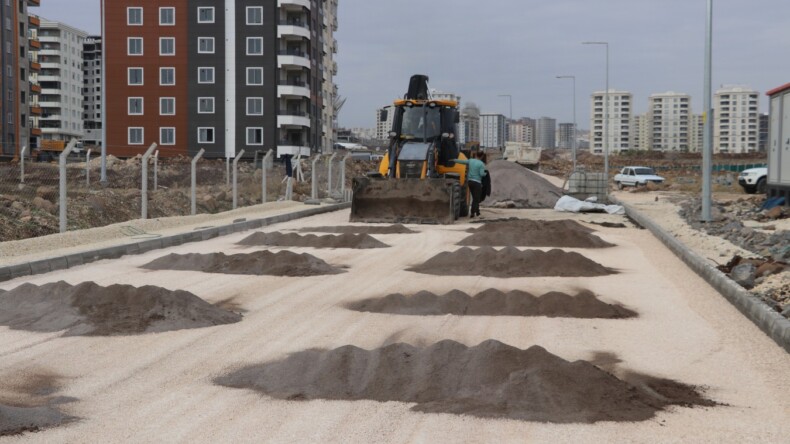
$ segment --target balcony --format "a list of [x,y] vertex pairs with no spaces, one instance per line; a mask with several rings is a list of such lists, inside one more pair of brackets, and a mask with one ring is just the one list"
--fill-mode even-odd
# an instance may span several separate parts
[[310,120],[305,113],[301,112],[293,111],[282,111],[277,117],[277,124],[278,128],[301,127],[310,128],[311,126]]
[[36,28],[40,27],[41,22],[39,17],[38,17],[34,15],[28,15],[29,23],[30,26]]
[[279,8],[282,8],[288,10],[302,10],[302,8],[309,10],[311,9],[311,4],[310,0],[278,0],[277,4]]
[[39,128],[30,128],[30,134],[34,136],[41,136],[43,135],[43,131]]
[[31,48],[40,49],[41,47],[41,43],[37,40],[31,40],[33,39],[29,40],[28,41]]
[[31,6],[36,6],[34,7],[40,6],[40,0],[27,0],[28,5]]
[[277,156],[278,158],[284,155],[290,155],[295,156],[300,154],[304,157],[308,157],[311,155],[311,151],[310,147],[299,146],[293,145],[277,145]]
[[56,35],[45,35],[39,34],[38,39],[40,41],[43,43],[61,43],[60,36]]
[[299,39],[303,38],[309,40],[311,37],[310,31],[306,26],[299,24],[286,24],[280,23],[277,28],[278,34],[278,38],[283,39],[281,38],[295,37]]
[[278,87],[278,98],[284,98],[291,97],[298,98],[302,97],[306,98],[310,98],[310,89],[304,84],[298,85],[281,83]]
[[42,108],[37,106],[30,106],[30,113],[34,115],[41,115],[42,111]]
[[31,83],[30,88],[31,93],[36,93],[40,94],[42,90],[40,85],[36,84],[32,84]]
[[41,69],[42,68],[40,63],[32,61],[30,61],[30,69],[33,71],[40,71]]
[[278,68],[311,68],[311,64],[309,58],[307,58],[306,54],[300,51],[280,51],[278,54]]

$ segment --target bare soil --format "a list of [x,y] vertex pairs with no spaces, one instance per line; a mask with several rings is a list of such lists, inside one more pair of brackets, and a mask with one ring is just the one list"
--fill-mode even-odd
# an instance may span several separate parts
[[315,232],[338,233],[349,233],[372,234],[405,234],[416,233],[418,232],[408,228],[401,224],[396,224],[387,226],[367,225],[363,226],[357,225],[335,226],[308,227],[298,230],[301,232]]
[[464,276],[471,275],[506,278],[511,277],[528,277],[547,276],[570,277],[589,277],[616,274],[615,270],[606,267],[591,260],[576,252],[568,252],[558,249],[554,249],[544,252],[540,250],[528,250],[522,251],[514,247],[508,247],[498,250],[491,247],[485,247],[474,249],[465,247],[453,252],[442,252],[431,258],[423,264],[414,266],[406,270],[425,274],[442,275],[459,275]]
[[56,395],[60,388],[60,378],[52,373],[37,371],[27,371],[23,373],[4,375],[0,379],[0,437],[5,436],[18,435],[28,432],[36,432],[72,421],[76,419],[60,411],[59,405],[74,401],[74,399]]
[[524,350],[491,339],[471,348],[452,340],[444,340],[425,348],[399,343],[372,350],[346,346],[331,350],[309,350],[293,354],[283,360],[246,367],[215,379],[216,383],[224,386],[256,390],[274,398],[290,400],[309,400],[313,399],[393,401],[415,403],[411,410],[422,412],[458,414],[489,418],[506,418],[527,421],[558,423],[594,423],[600,421],[644,421],[670,406],[711,406],[716,404],[703,397],[697,388],[673,381],[647,377],[637,385],[620,379],[583,360],[569,362],[536,345]]
[[13,329],[41,332],[64,331],[64,336],[88,335],[100,336],[137,334],[206,327],[234,323],[241,320],[241,315],[211,305],[190,292],[179,290],[173,291],[153,286],[134,287],[127,285],[114,285],[103,287],[89,281],[74,286],[61,281],[40,286],[26,283],[0,295],[0,325],[5,325]]
[[561,292],[551,292],[538,296],[519,290],[510,291],[506,293],[496,289],[489,289],[472,296],[460,290],[453,290],[443,295],[438,295],[424,290],[413,295],[393,294],[380,298],[373,298],[347,304],[347,308],[357,311],[406,315],[418,315],[425,316],[449,314],[467,316],[539,316],[550,317],[622,319],[636,317],[637,313],[618,304],[609,304],[599,300],[595,294],[588,290],[579,291],[575,297]]
[[313,234],[301,235],[293,233],[270,232],[272,233],[256,232],[237,243],[238,245],[251,246],[281,246],[302,247],[325,248],[352,248],[356,249],[387,248],[389,246],[367,234],[352,234],[330,235],[318,236]]
[[161,257],[141,267],[152,270],[184,270],[230,274],[290,276],[298,277],[344,273],[344,271],[328,264],[319,258],[305,253],[299,254],[288,251],[282,251],[275,253],[267,251],[260,251],[255,253],[227,255],[223,253],[214,253],[204,254],[192,253],[183,255],[174,253]]
[[479,227],[466,230],[474,234],[462,240],[458,245],[471,246],[519,246],[542,247],[575,248],[601,248],[615,246],[592,234],[592,230],[574,221],[566,220],[547,221],[537,220],[520,219],[500,222],[487,223]]

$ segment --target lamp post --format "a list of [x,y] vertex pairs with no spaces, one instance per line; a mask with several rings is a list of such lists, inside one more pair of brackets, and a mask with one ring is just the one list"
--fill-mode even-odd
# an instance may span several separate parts
[[704,109],[703,113],[704,123],[703,146],[703,159],[702,166],[703,170],[702,189],[702,205],[700,218],[704,222],[709,222],[712,220],[711,213],[711,181],[712,155],[713,117],[711,107],[712,62],[712,32],[713,0],[707,0],[706,40],[705,51],[704,98]]
[[[501,94],[497,96],[500,97],[507,97],[509,100],[509,120],[512,121],[512,95],[508,94]],[[509,126],[509,122],[506,126],[506,133]],[[507,137],[508,139],[507,134],[506,135],[506,139]]]
[[609,42],[584,42],[581,44],[590,45],[604,45],[606,49],[606,83],[604,95],[604,140],[603,144],[604,154],[604,172],[606,183],[607,196],[608,196],[609,182],[609,166],[608,155],[609,149],[608,145],[609,109]]
[[577,160],[577,131],[576,108],[576,75],[562,75],[560,76],[556,76],[557,79],[572,79],[573,85],[573,122],[572,145],[572,161],[573,169],[572,171],[576,172]]

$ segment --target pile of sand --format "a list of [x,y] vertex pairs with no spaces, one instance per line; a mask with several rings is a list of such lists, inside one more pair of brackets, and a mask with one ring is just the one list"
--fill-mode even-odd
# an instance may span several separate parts
[[337,233],[349,233],[372,234],[403,234],[418,233],[400,224],[396,224],[392,225],[382,226],[370,225],[360,226],[356,225],[340,226],[332,226],[310,227],[303,228],[298,231],[303,232],[314,232]]
[[61,281],[40,286],[26,283],[0,295],[0,324],[14,329],[41,332],[53,332],[65,330],[64,336],[83,335],[122,335],[169,331],[213,326],[240,322],[241,315],[213,306],[190,292],[179,290],[173,291],[153,286],[134,287],[127,285],[114,285],[103,287],[91,282],[85,282],[74,286]]
[[141,267],[153,270],[184,270],[214,273],[255,275],[296,276],[311,276],[343,273],[344,271],[328,264],[317,257],[307,254],[298,254],[288,251],[282,251],[275,253],[267,251],[261,251],[248,254],[226,255],[222,253],[199,254],[195,253],[181,255],[173,253],[155,260]]
[[256,232],[237,243],[238,245],[251,246],[283,246],[302,247],[325,248],[351,248],[360,249],[383,248],[390,247],[367,234],[353,234],[349,233],[337,235],[329,235],[319,236],[312,234],[304,235],[304,236],[294,233],[288,233],[274,232],[270,233]]
[[512,202],[515,208],[554,208],[557,201],[563,194],[561,189],[555,186],[529,169],[512,162],[501,160],[497,160],[489,163],[487,167],[491,174],[491,194],[482,202],[482,206],[494,206],[498,203]]
[[474,249],[465,247],[453,252],[443,252],[438,254],[422,264],[406,269],[414,272],[437,275],[471,276],[472,275],[492,277],[535,277],[546,276],[569,277],[589,277],[616,274],[614,270],[607,268],[575,252],[567,252],[557,249],[553,249],[545,252],[538,250],[528,250],[522,251],[514,247],[506,247],[500,250],[489,247]]
[[612,247],[613,245],[592,234],[592,230],[574,221],[567,220],[547,221],[539,221],[524,219],[519,219],[485,224],[477,228],[466,230],[475,234],[462,240],[458,245],[471,246],[521,246],[571,248],[595,248]]
[[489,289],[471,296],[457,289],[440,296],[427,291],[421,291],[413,295],[393,294],[380,298],[373,298],[347,304],[347,308],[357,311],[406,315],[441,315],[496,316],[531,316],[618,319],[636,317],[636,313],[618,304],[608,304],[598,299],[595,294],[587,290],[580,291],[575,297],[559,292],[550,292],[538,297],[526,292],[515,290],[506,293],[495,289]]
[[693,406],[715,404],[700,395],[694,388],[673,381],[648,378],[635,385],[617,378],[586,361],[569,362],[537,346],[522,350],[491,339],[472,348],[447,339],[424,349],[401,343],[369,351],[352,346],[346,346],[332,350],[309,350],[293,354],[281,361],[250,366],[217,378],[214,382],[228,387],[252,389],[278,399],[295,400],[309,400],[314,399],[396,401],[416,404],[411,410],[424,412],[466,414],[475,416],[559,423],[610,421],[642,421],[652,418],[656,412],[672,405]]
[[60,388],[59,376],[49,373],[25,372],[13,374],[7,374],[0,376],[0,437],[21,434],[27,432],[36,432],[43,429],[57,426],[76,419],[65,414],[58,409],[59,405],[75,401],[75,399],[56,395]]

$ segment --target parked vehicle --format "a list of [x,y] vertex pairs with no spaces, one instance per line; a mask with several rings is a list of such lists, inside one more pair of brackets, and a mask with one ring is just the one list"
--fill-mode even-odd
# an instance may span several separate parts
[[757,193],[762,194],[766,193],[768,167],[759,167],[757,168],[753,168],[747,169],[741,172],[738,177],[738,182],[747,194],[753,194]]
[[652,168],[637,166],[629,166],[624,168],[614,177],[614,181],[618,188],[622,190],[626,186],[645,186],[649,182],[656,184],[660,184],[664,182],[665,178],[658,176]]

